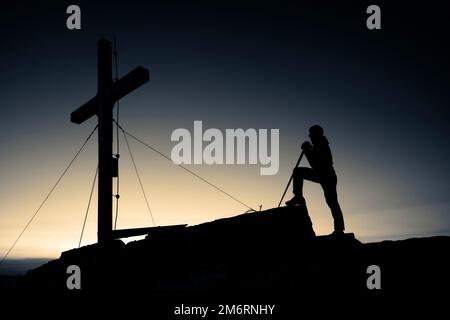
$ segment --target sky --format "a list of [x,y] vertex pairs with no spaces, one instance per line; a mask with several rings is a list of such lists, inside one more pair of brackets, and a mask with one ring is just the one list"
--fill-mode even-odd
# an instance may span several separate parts
[[[169,139],[176,128],[193,129],[194,120],[203,120],[203,127],[223,130],[233,128],[280,129],[280,171],[274,176],[261,176],[258,165],[187,165],[194,171],[253,207],[267,209],[277,205],[311,125],[322,124],[329,140],[338,177],[338,192],[348,231],[364,242],[450,234],[449,105],[449,23],[441,4],[427,2],[427,7],[412,6],[408,1],[380,2],[383,29],[371,31],[366,28],[366,1],[338,2],[298,1],[294,4],[267,2],[250,3],[229,1],[210,2],[129,1],[76,1],[81,9],[81,30],[67,30],[66,9],[72,2],[22,2],[3,5],[0,14],[0,92],[1,96],[0,175],[0,257],[5,254],[96,123],[95,117],[80,125],[70,123],[70,113],[96,94],[96,43],[100,38],[117,39],[119,77],[141,64],[150,70],[150,82],[121,100],[120,121],[124,128],[168,155],[175,144]],[[157,225],[196,224],[243,213],[247,208],[225,196],[131,139],[131,146]],[[10,254],[11,258],[57,257],[61,252],[77,246],[97,162],[97,143],[95,135]],[[125,144],[120,138],[120,198],[118,228],[153,226]],[[316,234],[329,234],[332,230],[332,219],[319,185],[306,183],[304,192]],[[96,196],[95,192],[82,244],[94,243],[96,239]]]

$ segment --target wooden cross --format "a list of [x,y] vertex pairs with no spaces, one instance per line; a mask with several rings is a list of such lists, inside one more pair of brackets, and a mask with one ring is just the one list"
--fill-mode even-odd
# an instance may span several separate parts
[[98,185],[98,242],[103,243],[112,240],[114,237],[112,228],[113,192],[113,108],[116,101],[138,88],[149,80],[149,71],[142,67],[137,67],[126,75],[117,81],[113,82],[112,75],[112,55],[111,42],[102,38],[98,43],[98,52],[97,56],[98,70],[98,87],[96,96],[80,107],[71,114],[71,121],[79,125],[96,114],[98,118]]

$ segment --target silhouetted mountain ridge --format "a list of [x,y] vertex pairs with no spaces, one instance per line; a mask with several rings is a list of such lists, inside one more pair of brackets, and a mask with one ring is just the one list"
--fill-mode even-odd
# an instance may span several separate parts
[[[436,237],[362,244],[351,233],[341,237],[325,236],[316,237],[307,210],[301,207],[283,207],[265,211],[245,214],[189,227],[155,231],[143,240],[131,242],[125,245],[122,241],[115,241],[107,245],[96,244],[64,252],[61,257],[27,273],[20,281],[18,290],[55,292],[76,295],[93,292],[113,293],[138,291],[162,299],[172,297],[199,298],[205,301],[228,297],[260,297],[281,299],[285,296],[292,299],[292,293],[312,297],[324,297],[339,294],[340,299],[346,296],[360,297],[389,296],[400,294],[422,295],[426,292],[433,293],[438,289],[449,284],[448,277],[449,264],[444,256],[450,246],[450,237]],[[68,276],[66,272],[68,265],[78,265],[81,269],[81,290],[68,290],[66,286]],[[366,283],[368,277],[367,268],[371,265],[378,265],[381,271],[381,290],[369,290]]]

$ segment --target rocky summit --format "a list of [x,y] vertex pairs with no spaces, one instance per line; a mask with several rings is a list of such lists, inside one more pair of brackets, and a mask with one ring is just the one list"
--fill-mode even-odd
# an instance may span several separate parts
[[[450,237],[433,237],[363,244],[351,234],[336,236],[316,236],[306,208],[300,206],[275,208],[265,211],[248,213],[198,225],[156,229],[144,239],[126,244],[119,240],[103,245],[96,244],[63,252],[60,258],[31,271],[21,278],[16,287],[16,292],[45,292],[66,295],[139,293],[155,299],[175,301],[226,301],[243,299],[255,301],[295,301],[301,297],[301,301],[330,298],[334,300],[352,298],[362,300],[374,298],[389,301],[397,296],[428,296],[449,285],[449,263],[445,256],[450,246]],[[80,268],[80,289],[67,289],[71,274],[67,268],[74,265]]]

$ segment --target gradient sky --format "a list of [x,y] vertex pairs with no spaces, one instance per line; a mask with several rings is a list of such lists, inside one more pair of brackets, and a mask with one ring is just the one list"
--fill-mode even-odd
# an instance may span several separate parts
[[[362,1],[351,4],[307,2],[290,5],[263,2],[253,5],[230,1],[215,3],[200,1],[193,5],[175,1],[126,1],[107,2],[77,1],[82,11],[82,31],[70,31],[65,28],[66,7],[74,2],[4,4],[0,13],[1,48],[0,53],[1,132],[0,139],[0,257],[5,253],[95,124],[95,117],[79,126],[70,122],[70,113],[96,93],[96,41],[102,37],[118,39],[119,74],[123,75],[139,64],[150,70],[151,81],[121,101],[121,123],[127,129],[169,155],[173,144],[169,137],[175,128],[192,128],[194,120],[202,120],[204,128],[280,128],[280,172],[273,176],[259,176],[259,165],[193,165],[189,167],[252,206],[266,209],[277,205],[310,124],[322,124],[330,141],[338,177],[338,191],[348,230],[364,241],[450,234],[449,105],[449,65],[448,18],[442,4],[427,3],[427,7],[412,6],[408,1],[396,1],[395,5],[377,1],[382,11],[382,31],[368,31],[365,26],[367,2]],[[158,225],[186,223],[194,224],[243,213],[246,209],[131,140],[136,160]],[[11,257],[57,257],[60,252],[77,246],[96,163],[96,138],[88,146],[12,252]],[[121,196],[119,228],[152,226],[125,145],[121,140]],[[332,219],[319,186],[306,183],[305,195],[316,232],[323,235],[332,231]],[[94,196],[83,244],[96,242],[96,200]]]

